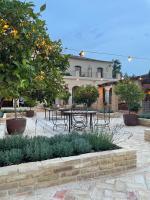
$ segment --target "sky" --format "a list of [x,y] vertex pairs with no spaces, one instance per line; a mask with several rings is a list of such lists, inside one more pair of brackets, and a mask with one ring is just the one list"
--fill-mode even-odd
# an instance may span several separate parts
[[[78,51],[68,51],[64,50],[64,53],[68,53],[76,55],[82,50],[95,51],[99,54],[87,53],[85,55],[86,57],[110,61],[113,59],[119,59],[122,64],[122,69],[123,73],[127,73],[130,75],[139,75],[147,73],[150,69],[150,0],[45,0],[32,0],[36,6],[36,10],[39,10],[39,7],[46,2],[46,10],[42,13],[42,17],[46,22],[49,34],[52,40],[56,40],[61,39],[64,48],[74,49]],[[131,56],[139,58],[148,58],[148,60],[134,59],[129,63],[127,57]],[[103,52],[118,55],[125,55],[125,57],[111,55],[101,54]]]

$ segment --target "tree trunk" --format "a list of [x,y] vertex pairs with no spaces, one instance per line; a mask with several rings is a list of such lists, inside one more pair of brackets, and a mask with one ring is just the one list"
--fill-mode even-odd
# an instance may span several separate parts
[[14,106],[15,116],[15,120],[17,117],[17,99],[14,99]]
[[0,101],[0,110],[2,108],[4,100],[4,97],[2,97]]

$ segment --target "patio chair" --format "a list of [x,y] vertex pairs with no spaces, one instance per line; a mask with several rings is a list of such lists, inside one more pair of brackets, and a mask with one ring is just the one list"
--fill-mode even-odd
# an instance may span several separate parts
[[57,129],[58,127],[62,127],[65,129],[63,130],[68,130],[68,117],[67,116],[62,114],[59,110],[53,110],[52,113],[52,118],[53,126],[53,130]]
[[94,122],[94,129],[97,129],[95,130],[99,129],[103,131],[105,129],[111,130],[110,129],[110,108],[107,109],[105,106],[103,113],[97,113],[96,116],[96,120]]
[[72,124],[71,128],[74,130],[81,131],[85,130],[87,126],[88,117],[86,112],[82,113],[82,110],[73,110],[72,115]]

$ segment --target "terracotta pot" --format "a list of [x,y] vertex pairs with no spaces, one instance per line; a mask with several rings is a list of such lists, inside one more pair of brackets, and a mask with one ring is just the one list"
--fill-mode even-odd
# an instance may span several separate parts
[[135,126],[139,124],[138,120],[138,116],[135,114],[124,114],[123,116],[125,125],[130,126]]
[[34,110],[30,110],[26,111],[26,117],[33,117],[34,115]]
[[6,120],[7,130],[8,134],[12,135],[17,134],[22,134],[24,132],[26,125],[26,119],[24,118],[16,118],[16,119],[14,118],[12,119],[8,119]]

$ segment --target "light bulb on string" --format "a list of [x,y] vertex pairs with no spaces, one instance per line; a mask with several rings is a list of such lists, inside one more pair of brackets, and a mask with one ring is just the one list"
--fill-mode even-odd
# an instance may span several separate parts
[[128,62],[130,62],[134,59],[133,58],[132,56],[128,56]]
[[79,53],[80,57],[84,57],[85,56],[85,52],[83,50]]

